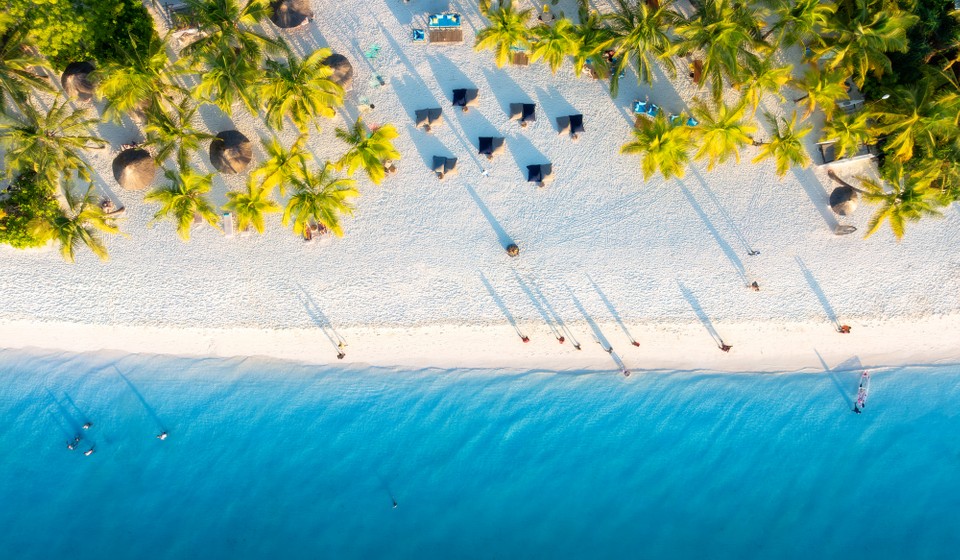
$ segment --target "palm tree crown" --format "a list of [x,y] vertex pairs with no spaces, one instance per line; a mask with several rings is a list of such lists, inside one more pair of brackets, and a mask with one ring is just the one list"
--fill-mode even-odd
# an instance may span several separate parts
[[805,167],[810,163],[810,159],[802,144],[802,138],[812,131],[813,126],[809,124],[797,129],[797,115],[794,111],[789,122],[782,118],[767,114],[767,120],[774,129],[772,139],[763,145],[760,152],[754,159],[754,163],[773,158],[775,162],[777,175],[781,177],[793,166]]
[[845,81],[849,76],[843,68],[835,70],[823,69],[816,65],[812,65],[805,73],[802,79],[794,82],[795,86],[806,94],[802,97],[794,101],[798,103],[802,102],[806,107],[804,118],[808,117],[818,107],[822,110],[827,119],[832,118],[837,102],[850,98]]
[[145,49],[137,49],[136,38],[131,38],[134,48],[124,52],[124,61],[108,61],[95,71],[98,96],[107,100],[104,117],[116,121],[124,114],[141,113],[145,114],[156,108],[160,109],[173,106],[175,97],[185,94],[185,90],[171,79],[182,73],[181,69],[171,63],[167,54],[165,41],[155,36],[151,36]]
[[335,108],[343,103],[344,89],[330,78],[334,71],[323,62],[332,54],[331,49],[323,48],[315,51],[303,61],[289,54],[285,63],[271,60],[267,62],[266,77],[261,87],[261,96],[266,108],[268,122],[275,128],[282,129],[284,117],[288,115],[301,132],[305,132],[309,123],[315,122],[318,117],[332,118],[335,114]]
[[871,143],[874,138],[873,128],[870,124],[870,114],[865,111],[853,114],[841,114],[835,116],[825,123],[823,130],[823,141],[835,141],[834,145],[837,159],[856,154],[862,145]]
[[911,86],[903,86],[896,88],[890,98],[881,104],[876,116],[880,124],[878,131],[888,135],[885,151],[901,161],[906,161],[913,157],[915,147],[920,147],[927,154],[932,154],[939,144],[958,139],[958,119],[960,119],[960,97],[955,90],[939,89],[945,82],[944,74],[940,73],[928,75]]
[[53,91],[51,84],[43,75],[37,74],[36,70],[42,70],[48,68],[45,60],[39,56],[31,54],[28,37],[29,29],[25,22],[0,33],[0,112],[7,112],[7,97],[16,105],[23,107],[33,90],[49,92]]
[[662,114],[651,120],[645,120],[634,130],[635,140],[621,147],[621,153],[630,154],[638,154],[642,156],[642,168],[645,181],[658,170],[665,179],[684,176],[686,167],[689,162],[692,143],[690,127],[683,125],[674,125]]
[[732,155],[736,162],[740,162],[739,150],[753,141],[752,134],[756,131],[756,127],[745,120],[746,104],[742,101],[737,106],[731,107],[719,102],[714,110],[703,102],[699,102],[694,105],[693,112],[699,123],[692,131],[700,146],[695,155],[695,159],[700,160],[704,158],[709,158],[707,169],[711,170],[715,165],[725,163]]
[[835,5],[817,0],[775,0],[772,12],[776,21],[764,35],[776,34],[776,42],[783,46],[791,46],[797,44],[822,44],[822,30],[828,26],[836,10]]
[[281,197],[284,193],[286,186],[292,184],[293,178],[298,177],[307,161],[308,153],[304,148],[306,136],[301,136],[286,150],[277,138],[261,141],[268,157],[251,173],[251,179],[259,182],[262,188],[272,190],[278,187]]
[[270,198],[270,190],[265,188],[256,186],[250,181],[245,192],[231,191],[227,193],[228,202],[224,205],[224,209],[233,212],[237,219],[237,229],[244,232],[251,226],[259,233],[263,233],[265,225],[264,220],[265,214],[279,212],[281,207]]
[[498,67],[502,67],[510,58],[512,48],[526,49],[530,47],[526,22],[532,13],[532,9],[518,10],[514,9],[512,0],[502,0],[498,8],[494,10],[490,9],[489,0],[481,0],[480,7],[482,12],[491,22],[490,26],[478,32],[476,36],[475,49],[479,50],[490,49],[495,51],[495,61]]
[[186,241],[190,240],[190,230],[196,216],[217,228],[218,217],[214,207],[206,197],[211,188],[212,174],[204,175],[198,173],[188,165],[178,171],[165,169],[165,176],[170,183],[147,194],[143,200],[161,204],[161,208],[155,213],[152,224],[164,219],[172,220],[176,225],[177,233],[182,240]]
[[594,71],[599,78],[605,78],[610,74],[606,58],[600,55],[613,45],[614,37],[612,31],[605,25],[606,17],[595,11],[590,11],[588,0],[579,0],[578,9],[580,23],[574,27],[574,32],[577,38],[577,49],[573,57],[575,75],[579,77],[588,59]]
[[251,115],[257,116],[259,107],[258,92],[255,86],[261,79],[263,72],[258,63],[242,55],[239,50],[229,49],[222,51],[213,51],[202,55],[206,66],[200,77],[200,82],[194,89],[193,94],[195,98],[205,103],[216,105],[229,116],[232,116],[233,106],[239,100]]
[[240,56],[247,57],[256,65],[262,60],[264,51],[279,52],[283,50],[283,42],[269,37],[252,29],[271,15],[271,9],[269,0],[248,0],[242,7],[237,0],[187,0],[187,4],[201,32],[200,38],[183,49],[184,54],[193,57],[202,52],[237,52]]
[[565,18],[556,19],[553,25],[545,24],[538,25],[531,30],[535,39],[532,45],[531,60],[535,61],[542,60],[547,61],[554,75],[560,67],[567,56],[577,53],[579,48],[577,35],[574,26],[571,21]]
[[284,226],[292,224],[293,231],[298,235],[302,235],[307,226],[313,221],[324,226],[338,236],[344,235],[339,221],[342,214],[352,215],[353,207],[349,200],[359,196],[354,180],[338,177],[331,172],[332,166],[328,162],[318,171],[309,171],[304,164],[302,172],[293,181],[295,194],[290,199],[285,209],[282,220]]
[[189,160],[190,153],[199,150],[201,141],[214,138],[211,134],[202,132],[193,126],[191,122],[197,110],[197,105],[189,98],[185,98],[169,112],[156,107],[148,114],[148,123],[145,129],[147,140],[146,145],[154,147],[156,152],[155,159],[158,164],[163,164],[172,154],[179,164]]
[[747,69],[740,88],[743,100],[756,111],[764,94],[772,94],[785,102],[785,98],[781,92],[781,88],[791,81],[792,65],[777,66],[773,57],[767,57],[754,67]]
[[683,18],[672,8],[672,0],[665,0],[652,7],[649,2],[632,0],[617,0],[615,6],[617,10],[610,15],[617,53],[620,54],[616,67],[612,69],[611,91],[615,96],[618,90],[619,74],[625,70],[631,55],[637,66],[638,80],[647,83],[651,83],[651,70],[656,60],[662,61],[671,73],[675,73],[675,67],[670,56],[672,44],[669,31],[681,22]]
[[65,183],[63,190],[64,198],[64,206],[59,213],[50,219],[38,221],[32,224],[33,234],[40,238],[56,240],[59,244],[62,257],[68,262],[75,262],[76,250],[81,246],[86,246],[103,261],[108,260],[108,253],[102,238],[98,235],[98,231],[113,234],[120,232],[114,219],[107,215],[100,206],[91,183],[83,196],[74,194],[70,185]]
[[336,136],[351,145],[349,149],[338,161],[336,165],[338,169],[346,168],[348,174],[352,176],[357,169],[362,167],[375,184],[379,184],[385,176],[384,161],[389,160],[396,160],[401,158],[400,154],[393,145],[392,140],[399,135],[394,126],[387,124],[368,134],[363,124],[362,119],[358,118],[351,130],[336,128]]
[[[930,188],[935,176],[920,171],[907,172],[901,163],[895,160],[881,169],[882,181],[866,177],[857,177],[861,182],[863,196],[868,201],[881,205],[870,221],[866,238],[876,232],[884,222],[888,222],[895,237],[899,241],[904,235],[906,222],[915,222],[926,216],[941,216],[937,208],[939,190]],[[890,186],[888,191],[884,185]]]

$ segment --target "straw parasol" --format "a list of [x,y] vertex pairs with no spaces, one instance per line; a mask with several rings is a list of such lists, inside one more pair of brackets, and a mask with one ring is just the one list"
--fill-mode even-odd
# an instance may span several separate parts
[[296,28],[314,18],[314,13],[310,6],[309,0],[280,0],[272,3],[271,6],[273,11],[270,18],[277,27],[284,29]]
[[219,132],[211,142],[210,149],[210,161],[220,172],[228,174],[237,174],[246,170],[252,160],[252,144],[246,136],[235,130]]
[[333,73],[330,77],[331,80],[338,84],[346,90],[350,89],[354,73],[352,65],[345,56],[335,53],[325,59],[323,63],[333,69]]
[[829,202],[832,210],[837,214],[841,216],[845,216],[852,215],[858,205],[858,200],[859,196],[855,188],[849,185],[844,185],[833,190],[829,198]]
[[152,156],[146,150],[138,148],[130,148],[121,152],[112,162],[112,168],[115,179],[122,188],[128,190],[143,190],[151,184],[156,174],[157,166]]
[[506,248],[507,253],[510,257],[514,257],[518,256],[520,252],[519,248],[516,244],[510,243]]
[[95,89],[89,78],[95,68],[93,64],[85,61],[72,63],[67,66],[61,77],[61,83],[64,90],[69,98],[78,100],[82,102],[90,102],[93,98]]

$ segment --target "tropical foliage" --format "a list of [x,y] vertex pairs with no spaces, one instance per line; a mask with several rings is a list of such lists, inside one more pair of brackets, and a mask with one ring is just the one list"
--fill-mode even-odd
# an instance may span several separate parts
[[133,39],[134,48],[124,53],[120,60],[108,61],[95,71],[94,76],[98,96],[107,100],[104,118],[118,122],[123,114],[137,114],[141,117],[152,111],[168,109],[175,105],[175,99],[186,94],[186,90],[176,83],[176,78],[183,73],[181,68],[171,63],[167,54],[167,43],[156,36],[148,37],[147,44],[140,49],[138,43]]
[[502,0],[496,9],[491,9],[489,0],[481,0],[480,9],[484,16],[490,20],[490,25],[476,33],[475,50],[494,50],[496,66],[501,67],[510,59],[513,49],[528,50],[530,45],[526,23],[532,13],[532,9],[517,10],[512,0]]
[[386,124],[369,133],[365,129],[362,119],[358,118],[353,127],[349,130],[338,128],[336,132],[336,136],[350,145],[349,149],[338,161],[336,165],[338,170],[346,169],[351,177],[360,167],[364,170],[373,183],[379,184],[385,176],[386,171],[384,166],[385,160],[400,160],[400,154],[396,149],[391,141],[400,135],[393,125]]
[[338,177],[332,173],[333,166],[328,162],[318,171],[308,169],[304,163],[301,172],[293,180],[294,193],[287,205],[282,216],[283,226],[291,226],[296,235],[302,235],[311,222],[322,225],[337,236],[343,235],[340,219],[342,214],[353,215],[353,206],[349,201],[359,195],[354,180]]
[[822,69],[814,64],[805,73],[802,79],[794,82],[795,86],[806,94],[794,101],[798,103],[802,102],[806,107],[805,118],[818,108],[822,111],[828,120],[832,117],[838,102],[849,98],[847,87],[845,83],[848,76],[844,69],[834,70]]
[[199,38],[183,49],[183,53],[199,61],[204,59],[198,57],[201,53],[228,56],[232,53],[234,57],[243,60],[238,66],[244,68],[257,67],[267,53],[278,53],[286,50],[282,42],[252,29],[271,15],[271,9],[269,0],[248,0],[243,6],[236,0],[186,0],[192,16],[200,31]]
[[811,132],[813,127],[810,123],[798,128],[797,123],[797,115],[794,111],[789,121],[783,118],[767,114],[766,117],[769,123],[773,128],[771,140],[762,144],[760,151],[753,161],[758,162],[768,159],[774,159],[777,175],[783,177],[793,166],[806,167],[810,162],[810,158],[803,146],[802,139]]
[[612,71],[611,91],[615,96],[618,90],[619,75],[626,69],[629,59],[636,63],[638,79],[642,82],[650,83],[652,79],[652,67],[658,61],[664,64],[671,72],[675,73],[675,65],[669,55],[673,44],[670,37],[670,29],[676,26],[682,21],[682,17],[672,8],[673,0],[664,0],[658,3],[630,0],[616,0],[614,13],[610,16],[615,37],[616,51],[619,57]]
[[41,232],[37,232],[30,224],[52,221],[59,213],[59,207],[53,191],[45,182],[38,182],[35,173],[29,172],[16,177],[0,202],[0,242],[19,249],[43,246],[49,239]]
[[307,136],[300,136],[288,149],[284,148],[278,139],[262,140],[263,147],[268,157],[251,173],[251,179],[259,183],[261,187],[268,190],[279,189],[280,195],[283,195],[287,186],[291,185],[294,178],[300,177],[306,163],[309,154],[304,147]]
[[556,73],[567,56],[578,51],[578,37],[574,26],[570,20],[563,18],[556,20],[554,24],[542,24],[535,27],[531,30],[534,40],[532,45],[531,60],[536,61],[543,60],[548,63],[553,73]]
[[217,228],[218,218],[215,208],[206,196],[211,188],[212,174],[202,175],[189,166],[180,167],[179,171],[167,169],[164,174],[169,183],[148,193],[145,197],[145,201],[161,204],[160,208],[155,214],[151,224],[164,220],[172,221],[180,238],[184,241],[189,241],[192,226],[197,218]]
[[622,146],[621,152],[625,154],[636,154],[641,156],[641,166],[645,181],[658,171],[667,179],[684,176],[686,167],[690,160],[690,152],[693,146],[690,127],[672,122],[661,114],[652,120],[644,119],[634,130],[634,140]]
[[213,138],[214,136],[196,129],[192,123],[193,118],[197,110],[197,105],[189,98],[184,98],[180,103],[168,111],[155,106],[148,115],[149,119],[145,129],[147,139],[146,145],[155,148],[155,159],[158,164],[163,164],[169,157],[174,156],[178,164],[188,161],[190,154],[198,150],[202,141]]
[[573,56],[574,71],[576,76],[580,76],[584,67],[588,62],[598,78],[607,78],[609,74],[609,65],[607,59],[601,54],[610,48],[614,41],[614,34],[606,24],[606,17],[595,11],[590,10],[588,0],[579,0],[578,4],[579,24],[574,27],[574,33],[576,37],[576,50]]
[[65,183],[63,189],[64,207],[54,215],[36,219],[32,224],[34,236],[40,239],[54,240],[59,244],[62,257],[68,262],[75,262],[76,250],[82,246],[86,247],[102,260],[108,260],[108,252],[99,232],[114,234],[119,232],[115,219],[106,214],[99,204],[98,198],[94,192],[94,187],[91,183],[81,197],[74,193],[69,183]]
[[329,78],[334,71],[323,62],[333,53],[329,49],[325,48],[316,50],[303,61],[289,54],[285,62],[268,61],[265,79],[260,89],[262,102],[265,104],[268,122],[275,128],[282,129],[284,117],[289,117],[301,132],[306,132],[308,125],[316,122],[318,117],[332,118],[335,114],[335,107],[343,104],[344,88]]
[[719,102],[715,109],[702,102],[694,104],[693,113],[700,123],[691,129],[699,148],[694,156],[696,160],[708,159],[707,169],[711,170],[715,165],[725,163],[732,156],[736,162],[740,162],[740,150],[754,141],[752,135],[757,128],[746,120],[746,102],[731,107]]
[[940,216],[938,196],[939,192],[932,187],[934,175],[920,171],[908,172],[901,163],[895,161],[883,167],[882,180],[865,177],[860,177],[862,192],[865,199],[880,206],[870,220],[866,237],[878,231],[884,222],[888,223],[896,239],[900,240],[904,235],[906,222],[915,222],[926,216]]
[[870,122],[871,114],[864,112],[858,113],[840,114],[825,123],[823,130],[823,141],[833,141],[837,159],[854,155],[859,151],[861,145],[872,144],[875,139],[874,129]]
[[262,234],[265,226],[264,219],[266,214],[280,212],[280,206],[270,198],[270,190],[249,182],[246,191],[231,191],[227,193],[228,201],[223,208],[235,214],[237,221],[237,230],[245,231],[252,226],[257,232]]
[[28,35],[29,29],[22,23],[4,31],[0,31],[0,112],[6,112],[8,108],[8,99],[22,109],[33,90],[49,92],[53,90],[51,83],[41,74],[47,65],[45,60],[39,56],[31,53]]

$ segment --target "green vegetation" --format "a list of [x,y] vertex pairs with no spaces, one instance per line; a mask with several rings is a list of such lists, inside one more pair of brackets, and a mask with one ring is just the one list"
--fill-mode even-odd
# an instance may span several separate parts
[[477,33],[475,47],[478,50],[486,49],[495,51],[495,61],[498,67],[502,67],[509,60],[513,49],[527,50],[530,45],[526,23],[532,13],[531,9],[519,10],[515,9],[511,0],[503,0],[497,9],[491,10],[489,0],[480,0],[480,11],[491,21],[491,25]]
[[107,214],[101,207],[93,185],[89,184],[83,195],[79,196],[73,192],[69,182],[64,182],[63,187],[64,205],[53,216],[44,216],[32,221],[30,227],[35,237],[46,240],[51,239],[59,244],[61,254],[64,260],[71,263],[75,262],[76,250],[84,245],[103,261],[108,260],[108,253],[99,232],[114,234],[119,232],[115,219]]
[[59,213],[59,207],[53,194],[45,183],[38,181],[35,173],[27,172],[15,178],[6,193],[0,192],[0,242],[19,249],[39,247],[48,242],[50,238],[32,228],[30,224],[52,221]]
[[340,219],[341,214],[352,215],[353,207],[349,201],[359,195],[354,180],[341,178],[331,173],[333,166],[327,161],[319,171],[308,170],[305,164],[293,179],[294,194],[289,201],[282,216],[284,226],[291,225],[294,232],[298,235],[303,235],[304,231],[311,221],[321,225],[338,236],[343,235]]
[[361,168],[365,171],[373,183],[378,184],[384,179],[386,173],[385,164],[387,160],[398,160],[400,155],[391,141],[400,135],[392,125],[385,125],[369,133],[365,129],[362,119],[358,119],[350,130],[338,128],[335,135],[350,146],[348,150],[338,161],[336,166],[338,170],[346,169],[348,174],[352,177],[356,170]]
[[164,174],[169,183],[148,193],[144,201],[158,203],[162,206],[155,214],[151,224],[164,220],[174,221],[177,233],[184,242],[190,239],[191,228],[195,221],[205,222],[217,229],[219,219],[214,206],[207,197],[212,185],[212,174],[203,175],[188,166],[182,166],[179,171],[167,169]]

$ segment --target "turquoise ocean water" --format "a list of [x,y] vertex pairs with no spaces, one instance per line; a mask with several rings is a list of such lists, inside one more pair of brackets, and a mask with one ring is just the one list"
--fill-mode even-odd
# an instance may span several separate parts
[[[851,413],[859,372],[715,375],[692,372],[635,373],[628,381],[616,374],[320,368],[253,360],[195,360],[133,356],[0,353],[0,559],[186,558],[798,558],[960,558],[960,367],[948,366],[875,371],[866,413]],[[79,432],[84,438],[76,451],[67,450],[65,442]],[[165,442],[154,437],[164,429],[170,434]]]

